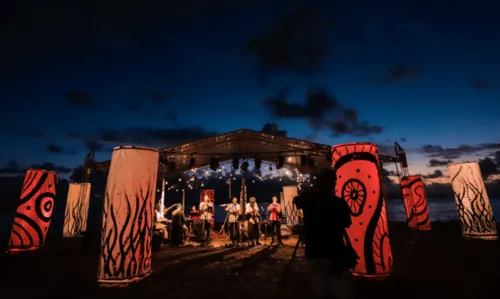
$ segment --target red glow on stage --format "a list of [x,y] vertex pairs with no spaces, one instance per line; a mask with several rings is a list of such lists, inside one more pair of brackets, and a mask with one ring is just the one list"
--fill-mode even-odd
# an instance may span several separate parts
[[118,286],[142,279],[152,272],[151,264],[152,248],[153,214],[159,155],[158,150],[128,146],[115,148],[113,152],[108,177],[102,215],[101,253],[99,262],[98,281],[102,286]]
[[418,228],[418,230],[428,231],[431,230],[431,224],[428,211],[427,202],[424,186],[421,176],[415,175],[403,177],[401,181],[401,185],[403,193],[403,198],[408,217],[408,209],[411,209],[411,218],[406,218],[409,220],[408,223],[410,228]]
[[205,195],[207,195],[214,205],[214,209],[212,209],[212,227],[213,227],[215,219],[215,194],[214,196],[215,190],[213,189],[205,189],[200,191],[200,203],[204,201],[204,200]]
[[17,252],[37,249],[43,245],[49,228],[54,207],[54,201],[56,193],[56,186],[57,174],[51,171],[31,169],[26,172],[19,205],[16,212],[12,228],[8,245],[8,252]]
[[337,178],[335,194],[345,200],[351,209],[352,226],[347,229],[348,238],[359,257],[357,266],[353,270],[353,275],[371,278],[382,278],[391,274],[392,262],[392,255],[389,238],[386,209],[380,182],[380,164],[376,145],[368,143],[352,143],[332,146],[332,166]]

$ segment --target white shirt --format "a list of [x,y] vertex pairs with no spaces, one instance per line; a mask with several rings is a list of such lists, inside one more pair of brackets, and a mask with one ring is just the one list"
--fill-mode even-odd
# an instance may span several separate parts
[[212,219],[212,213],[208,211],[208,208],[211,207],[213,212],[213,205],[210,201],[208,204],[204,202],[201,202],[199,208],[201,215],[200,219],[203,220],[211,221]]
[[238,215],[240,212],[240,206],[238,203],[234,204],[230,203],[226,208],[226,211],[229,213],[228,220],[229,223],[233,223],[237,221]]
[[246,209],[245,213],[247,214],[251,214],[257,216],[259,216],[259,208],[257,204],[255,203],[254,207],[256,208],[252,208],[251,204],[247,202],[245,210]]
[[158,210],[155,210],[156,214],[156,220],[159,221],[162,217],[161,212],[157,211]]

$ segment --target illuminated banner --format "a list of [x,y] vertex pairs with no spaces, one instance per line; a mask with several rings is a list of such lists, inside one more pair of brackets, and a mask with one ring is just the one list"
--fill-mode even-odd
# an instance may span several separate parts
[[281,203],[284,208],[284,215],[286,219],[285,220],[286,224],[290,226],[294,226],[299,223],[298,216],[298,212],[296,207],[293,203],[293,199],[298,195],[298,190],[297,186],[284,186],[283,189],[283,200]]
[[392,254],[389,237],[386,209],[385,203],[381,188],[380,164],[376,145],[369,143],[351,143],[332,146],[332,166],[337,178],[335,194],[345,200],[350,208],[351,212],[352,225],[347,230],[348,237],[359,258],[357,265],[353,270],[353,275],[371,278],[382,278],[391,274],[392,262]]
[[56,193],[56,183],[58,175],[54,172],[45,170],[29,169],[25,175],[24,182],[21,193],[19,204],[17,208],[8,244],[8,252],[17,252],[37,249],[43,245],[49,228],[54,207],[54,201]]
[[409,227],[424,231],[428,231],[431,230],[431,224],[429,216],[424,186],[421,176],[414,175],[401,178],[401,185],[403,196],[404,205],[407,212],[407,218]]
[[200,191],[200,203],[204,201],[205,194],[206,195],[207,195],[214,205],[214,209],[212,209],[212,227],[214,226],[215,218],[215,204],[214,189],[205,189]]
[[448,165],[448,169],[450,177],[459,216],[461,223],[463,236],[467,238],[472,238],[494,240],[498,240],[496,225],[489,200],[479,166],[478,162],[465,162],[461,163],[456,163]]
[[115,148],[113,152],[108,177],[102,215],[101,253],[99,262],[98,281],[101,285],[118,286],[142,279],[152,272],[151,265],[153,218],[159,155],[157,150],[146,148],[126,146]]
[[79,236],[86,231],[91,187],[89,183],[70,183],[68,192],[68,196],[66,205],[63,232],[63,237],[70,237]]

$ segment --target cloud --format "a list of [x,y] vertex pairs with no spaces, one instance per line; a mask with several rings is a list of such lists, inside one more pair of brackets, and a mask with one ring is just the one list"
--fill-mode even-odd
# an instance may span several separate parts
[[69,103],[73,106],[79,108],[88,108],[90,107],[94,104],[89,95],[85,92],[80,90],[72,89],[66,93],[65,98],[68,103]]
[[120,129],[111,129],[103,128],[94,134],[73,134],[81,138],[82,135],[84,139],[95,141],[102,143],[110,143],[114,146],[119,144],[124,145],[128,144],[133,145],[139,145],[155,147],[163,147],[181,144],[217,135],[219,134],[216,132],[208,131],[198,126],[193,127],[177,128],[168,129],[156,128],[136,127]]
[[161,92],[150,92],[148,95],[148,97],[152,99],[154,102],[161,103],[165,103],[170,101],[171,99],[172,98],[165,93]]
[[25,167],[20,166],[16,160],[12,160],[8,162],[8,163],[5,168],[0,168],[0,173],[7,174],[20,174],[25,173],[27,169],[38,169],[54,171],[60,174],[66,174],[71,173],[72,169],[62,166],[58,166],[50,162],[45,162],[38,164],[34,164],[27,168]]
[[176,124],[178,123],[178,117],[177,113],[173,110],[167,110],[169,111],[165,112],[165,116],[171,123]]
[[277,136],[287,137],[288,133],[286,130],[280,130],[278,124],[273,122],[269,122],[265,124],[261,130],[261,132]]
[[328,52],[326,45],[327,35],[329,26],[313,9],[303,9],[280,19],[277,23],[251,38],[244,47],[244,51],[255,57],[264,71],[286,71],[307,74],[320,70],[324,62]]
[[428,179],[435,178],[439,178],[443,177],[443,175],[442,171],[438,170],[435,170],[434,173],[428,174],[426,175],[422,175],[423,178]]
[[486,158],[479,160],[478,163],[480,167],[482,175],[484,179],[488,179],[489,176],[500,173],[497,163],[496,163],[491,159],[487,157]]
[[58,146],[53,144],[48,144],[46,148],[49,153],[62,153],[63,151],[63,149],[62,148]]
[[402,137],[400,139],[401,142],[405,142],[408,140],[406,138]]
[[440,158],[452,160],[457,159],[465,155],[469,155],[479,153],[488,150],[495,150],[500,149],[500,143],[484,143],[477,145],[461,145],[455,148],[444,148],[438,145],[432,145],[428,144],[421,147],[418,151],[432,158]]
[[287,91],[281,91],[278,96],[266,99],[263,103],[264,107],[270,112],[272,116],[280,118],[299,119],[304,119],[308,121],[314,131],[325,128],[330,130],[334,136],[348,134],[356,136],[366,136],[383,132],[382,127],[368,123],[369,122],[359,120],[359,113],[354,109],[345,107],[338,101],[336,97],[321,90],[310,90],[306,95],[306,103],[301,103],[289,102],[286,98]]
[[431,159],[430,161],[429,159],[429,164],[426,166],[431,167],[437,167],[446,166],[454,161],[450,160],[443,160]]
[[396,66],[392,68],[391,68],[382,81],[382,84],[391,84],[395,82],[404,80],[413,79],[417,77],[418,77],[418,70],[415,68],[409,66],[399,65],[401,66]]

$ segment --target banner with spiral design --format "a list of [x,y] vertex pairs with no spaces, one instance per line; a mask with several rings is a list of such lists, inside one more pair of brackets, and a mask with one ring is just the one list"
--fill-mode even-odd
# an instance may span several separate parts
[[56,184],[58,175],[52,171],[34,169],[30,169],[26,171],[19,204],[17,208],[9,240],[8,245],[8,252],[12,253],[37,249],[43,245],[49,229],[54,208],[54,203],[56,192]]
[[353,275],[371,278],[382,278],[390,275],[393,261],[389,237],[386,208],[381,186],[380,164],[376,145],[369,143],[350,143],[332,146],[332,166],[337,178],[335,189],[335,194],[346,201],[351,211],[352,224],[347,230],[348,237],[359,258],[356,266],[352,271]]
[[467,238],[493,240],[498,240],[496,225],[492,210],[482,177],[481,171],[478,162],[463,162],[448,165],[448,169],[450,177],[462,229],[463,236]]
[[401,186],[403,195],[403,199],[407,217],[408,224],[410,228],[417,229],[423,231],[427,231],[431,230],[431,225],[423,181],[421,176],[416,175],[412,175],[401,178]]
[[102,215],[101,250],[98,272],[98,282],[103,286],[121,286],[143,279],[152,272],[151,264],[152,250],[153,217],[159,158],[159,152],[155,149],[127,146],[114,148],[112,156],[108,177]]
[[72,237],[79,236],[86,231],[91,187],[90,183],[70,183],[68,192],[63,229],[63,237]]

